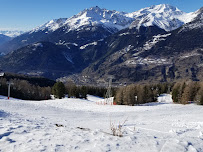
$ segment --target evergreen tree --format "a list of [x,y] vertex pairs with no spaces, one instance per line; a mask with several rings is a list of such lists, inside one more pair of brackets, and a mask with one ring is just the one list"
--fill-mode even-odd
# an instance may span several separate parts
[[80,96],[79,94],[80,98],[82,98],[86,99],[87,97],[87,88],[84,86],[81,87],[79,93],[80,91]]
[[179,91],[179,86],[175,86],[172,91],[172,96],[173,102],[178,103],[179,102],[178,99],[179,93],[178,89]]
[[52,88],[52,93],[55,97],[60,99],[65,96],[65,90],[66,92],[64,84],[61,82],[56,82]]

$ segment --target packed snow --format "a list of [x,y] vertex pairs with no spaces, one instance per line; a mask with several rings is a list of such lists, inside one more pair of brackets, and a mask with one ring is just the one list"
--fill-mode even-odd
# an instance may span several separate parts
[[[151,151],[156,152],[185,152],[183,151],[198,152],[203,151],[203,118],[202,116],[203,106],[199,106],[194,104],[186,105],[173,104],[172,102],[171,95],[165,94],[158,97],[158,102],[139,106],[102,105],[95,104],[103,99],[89,95],[87,100],[68,98],[54,100],[36,101],[26,101],[14,99],[8,100],[5,96],[0,96],[0,151],[5,152],[18,151],[22,152],[35,151],[58,151],[63,152],[80,151],[90,151],[94,152],[105,151],[127,151],[132,152],[136,151],[143,152]],[[122,126],[123,137],[113,136],[110,127],[110,122],[116,126],[126,121]]]

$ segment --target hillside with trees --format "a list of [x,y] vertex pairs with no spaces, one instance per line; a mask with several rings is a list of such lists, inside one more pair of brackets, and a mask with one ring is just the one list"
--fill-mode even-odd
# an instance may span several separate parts
[[50,99],[51,89],[52,86],[54,85],[55,81],[46,78],[40,77],[35,77],[17,74],[7,73],[6,73],[1,77],[0,78],[0,95],[8,96],[8,82],[12,82],[11,89],[11,97],[12,97],[25,100],[43,100]]
[[203,105],[203,82],[194,82],[190,81],[192,82],[177,82],[174,86],[172,92],[172,96],[174,103],[178,103],[185,104],[192,102],[196,102],[202,105]]

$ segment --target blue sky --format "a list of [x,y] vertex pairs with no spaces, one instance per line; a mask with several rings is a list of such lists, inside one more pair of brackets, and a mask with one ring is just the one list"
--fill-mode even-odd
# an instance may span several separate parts
[[97,6],[108,9],[113,10],[128,12],[133,12],[145,7],[153,5],[162,4],[170,4],[177,7],[181,10],[186,12],[190,12],[195,11],[201,7],[203,7],[203,0],[0,0],[0,30],[5,29],[29,30],[46,22],[53,19],[64,17],[68,18],[78,13],[84,9],[89,8],[93,6]]

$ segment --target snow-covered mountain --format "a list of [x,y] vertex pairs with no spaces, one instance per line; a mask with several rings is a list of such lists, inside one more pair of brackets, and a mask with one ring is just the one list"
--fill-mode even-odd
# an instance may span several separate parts
[[90,26],[101,25],[111,29],[115,29],[117,31],[127,27],[131,24],[134,19],[132,17],[128,17],[127,13],[120,12],[116,11],[106,10],[108,9],[102,9],[97,6],[96,7],[92,7],[84,10],[78,14],[70,18],[64,18],[52,20],[48,22],[43,25],[36,28],[31,31],[30,33],[35,32],[42,31],[46,30],[47,32],[54,31],[58,29],[63,26],[67,27],[66,28],[66,32],[70,32],[69,31],[78,29],[84,26]]
[[105,9],[101,9],[97,6],[89,9],[86,9],[78,14],[79,15],[74,16],[71,18],[67,20],[66,25],[67,23],[70,27],[70,29],[77,29],[82,26],[85,25],[96,25],[100,24],[109,28],[115,28],[119,30],[128,27],[133,20],[130,16],[129,18],[126,13],[115,11],[113,11]]
[[81,46],[103,39],[119,31],[126,28],[132,28],[136,27],[138,29],[142,26],[148,27],[154,25],[166,31],[170,31],[178,28],[184,24],[189,22],[193,20],[197,16],[198,12],[192,13],[185,13],[181,11],[177,8],[166,4],[161,4],[148,7],[144,8],[140,10],[130,13],[119,12],[114,10],[101,9],[98,6],[87,9],[84,10],[70,18],[65,18],[55,19],[48,22],[34,29],[19,36],[8,43],[1,47],[0,46],[0,51],[6,53],[20,48],[21,47],[40,41],[48,41],[54,43],[61,43],[65,44],[70,43],[74,43]]
[[122,29],[126,28],[132,23],[134,19],[130,17],[127,17],[126,13],[122,13],[115,11],[111,11],[106,9],[102,9],[98,7],[91,7],[93,8],[86,9],[77,14],[70,18],[65,18],[55,19],[48,22],[44,24],[13,39],[5,45],[0,47],[0,52],[8,53],[9,52],[18,49],[27,45],[41,41],[48,41],[53,43],[64,44],[77,44],[78,46],[82,46],[89,43],[92,43],[101,39],[103,39],[117,32]]
[[97,52],[104,52],[102,57],[98,59],[82,72],[79,81],[84,76],[86,82],[100,83],[103,79],[107,79],[109,74],[114,75],[114,81],[122,82],[128,82],[130,83],[138,81],[147,81],[151,82],[154,81],[158,82],[160,81],[164,82],[168,81],[172,81],[180,79],[185,79],[196,81],[203,81],[203,41],[202,37],[203,33],[203,7],[194,13],[196,17],[190,22],[171,32],[162,31],[156,26],[150,26],[148,27],[142,26],[137,30],[137,26],[123,30],[105,39],[101,44],[98,42],[96,47],[92,46],[86,47],[86,52],[93,50],[92,53]]
[[11,37],[15,37],[20,35],[24,33],[24,31],[14,30],[0,30],[0,34],[7,35],[5,36]]
[[182,32],[188,31],[196,29],[198,29],[202,28],[203,30],[203,7],[201,8],[192,14],[195,14],[196,15],[193,21],[194,22],[192,22],[189,24],[185,24],[181,30],[180,29],[179,33]]
[[46,31],[46,33],[52,32],[64,25],[65,21],[66,23],[67,18],[62,18],[58,19],[54,19],[40,26],[33,29],[34,30],[29,31],[30,34],[34,32],[42,31]]
[[[79,30],[81,27],[89,25],[93,26],[96,25],[101,25],[111,29],[116,29],[117,31],[126,28],[130,26],[132,27],[137,26],[137,27],[144,26],[150,26],[155,25],[167,31],[170,31],[178,28],[184,24],[189,22],[197,16],[197,13],[186,13],[180,10],[176,7],[166,4],[161,4],[159,5],[154,5],[150,7],[147,7],[131,13],[120,12],[113,10],[102,9],[97,6],[92,8],[86,9],[70,18],[65,18],[55,19],[48,22],[30,31],[30,33],[41,31],[52,32],[62,27],[67,27],[64,29],[67,33],[68,32],[72,30]],[[133,23],[131,26],[132,21]]]
[[155,25],[167,31],[175,30],[184,24],[192,21],[197,15],[197,13],[195,12],[190,13],[186,13],[180,10],[176,7],[166,4],[162,4],[158,5],[154,5],[150,7],[147,7],[135,12],[131,13],[128,14],[129,17],[135,18],[135,20],[132,24],[131,27],[135,27],[140,28],[138,27],[143,26],[147,27]]

